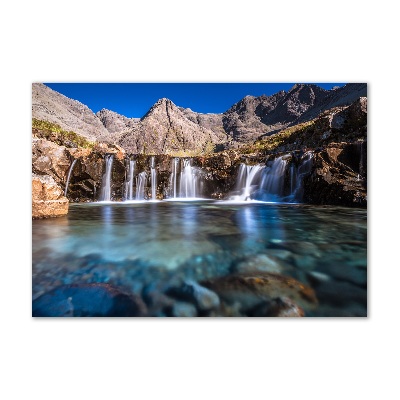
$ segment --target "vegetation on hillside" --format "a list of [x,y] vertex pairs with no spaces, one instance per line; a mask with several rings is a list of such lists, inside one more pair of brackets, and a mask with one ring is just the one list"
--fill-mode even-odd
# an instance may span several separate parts
[[32,134],[36,137],[45,139],[53,142],[59,145],[68,147],[72,147],[93,148],[96,143],[89,141],[85,138],[72,131],[67,131],[63,129],[57,124],[46,121],[34,119],[33,117],[32,122]]
[[366,138],[366,125],[361,127],[354,128],[345,124],[343,128],[337,129],[331,127],[329,123],[329,114],[336,110],[331,109],[321,114],[318,118],[286,128],[279,132],[270,136],[258,140],[252,144],[246,145],[240,148],[240,152],[244,154],[277,152],[284,151],[291,151],[301,149],[312,149],[325,146],[333,142],[343,142],[341,141],[351,142]]

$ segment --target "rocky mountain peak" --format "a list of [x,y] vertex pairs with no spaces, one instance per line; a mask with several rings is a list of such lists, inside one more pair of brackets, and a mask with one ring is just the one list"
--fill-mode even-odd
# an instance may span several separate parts
[[104,126],[107,130],[109,132],[113,134],[123,132],[130,128],[134,127],[139,119],[137,118],[128,118],[122,115],[110,110],[103,108],[95,114],[100,120]]
[[141,119],[142,122],[150,118],[161,120],[161,119],[170,120],[173,115],[174,118],[181,119],[185,117],[180,108],[173,103],[170,99],[166,98],[160,98]]

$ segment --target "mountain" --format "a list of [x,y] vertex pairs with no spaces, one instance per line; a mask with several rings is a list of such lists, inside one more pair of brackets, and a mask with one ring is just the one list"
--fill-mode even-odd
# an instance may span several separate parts
[[138,118],[128,118],[113,111],[105,109],[102,109],[95,114],[100,120],[103,125],[109,133],[113,134],[117,134],[125,131],[135,127],[137,123],[140,119]]
[[299,117],[298,122],[304,122],[312,119],[317,117],[321,112],[325,111],[334,107],[344,106],[348,106],[356,101],[361,97],[367,97],[367,83],[349,83],[342,87],[337,88],[326,92],[325,96],[317,102]]
[[270,96],[247,96],[243,99],[234,105],[225,113],[223,118],[224,128],[234,139],[240,142],[247,142],[278,131],[286,127],[295,121],[305,112],[323,99],[328,91],[325,90],[316,85],[296,84],[288,92],[282,91]]
[[248,95],[222,114],[201,114],[190,109],[176,106],[171,100],[165,98],[159,99],[141,119],[129,118],[107,109],[103,109],[95,114],[86,106],[78,101],[70,99],[39,83],[33,83],[32,88],[32,117],[38,119],[57,123],[64,129],[73,131],[89,139],[118,144],[131,153],[174,153],[187,152],[198,153],[211,151],[215,148],[229,148],[236,147],[276,133],[283,129],[315,118],[323,112],[334,107],[350,105],[361,97],[367,97],[367,85],[363,83],[351,83],[339,88],[325,90],[314,84],[295,84],[288,92],[282,91],[269,96],[264,95],[256,97]]
[[206,119],[201,123],[194,119],[193,114],[189,120],[189,111],[183,111],[170,100],[163,98],[156,102],[143,118],[130,130],[123,133],[118,141],[120,145],[130,152],[135,153],[144,151],[148,153],[172,153],[182,151],[188,151],[199,152],[211,150],[214,145],[218,144],[222,144],[227,141],[227,136],[223,130],[212,129],[208,128]]
[[97,141],[112,142],[112,137],[100,120],[87,106],[76,100],[72,100],[41,83],[32,83],[32,118],[43,120],[58,124],[64,129],[68,131],[73,131],[91,141]]
[[179,107],[179,108],[185,116],[186,118],[204,128],[209,129],[216,133],[216,134],[225,133],[223,126],[222,120],[223,118],[223,114],[219,114],[211,113],[206,114],[198,113],[193,111],[189,108],[183,108]]

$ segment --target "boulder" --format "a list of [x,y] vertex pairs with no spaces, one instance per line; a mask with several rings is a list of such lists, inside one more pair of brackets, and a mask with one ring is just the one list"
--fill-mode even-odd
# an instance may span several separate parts
[[58,186],[52,177],[47,175],[38,175],[32,174],[32,218],[39,218],[56,217],[66,215],[68,212],[69,203],[68,199],[64,197],[62,189]]
[[214,291],[225,301],[232,304],[239,303],[242,310],[249,310],[264,302],[271,302],[278,298],[287,298],[294,302],[305,310],[311,310],[316,308],[318,304],[317,298],[313,289],[291,277],[277,274],[262,272],[243,274],[235,274],[217,278],[201,282],[202,285]]
[[139,317],[146,316],[147,311],[146,307],[141,298],[135,295],[123,293],[119,288],[109,284],[99,283],[91,283],[87,284],[79,284],[63,285],[58,287],[34,300],[32,307],[32,317]]
[[53,177],[58,184],[65,184],[66,176],[71,163],[67,150],[64,146],[60,146],[48,140],[33,138],[32,143],[32,172],[38,175],[48,175]]
[[313,165],[311,175],[304,177],[304,199],[305,203],[318,204],[340,205],[355,207],[367,207],[367,141],[352,143],[333,143],[323,150],[315,152]]

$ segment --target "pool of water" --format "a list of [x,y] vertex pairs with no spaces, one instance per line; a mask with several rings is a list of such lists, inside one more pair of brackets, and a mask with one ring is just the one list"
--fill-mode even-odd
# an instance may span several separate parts
[[156,202],[104,203],[72,204],[66,217],[32,221],[32,288],[33,300],[57,286],[65,284],[102,282],[120,286],[126,291],[141,294],[146,287],[164,288],[180,280],[189,279],[197,281],[255,270],[265,271],[290,276],[314,289],[319,302],[318,308],[307,313],[308,316],[367,316],[367,213],[365,209],[356,209],[328,206],[314,206],[299,204],[277,204],[253,202],[238,204],[230,202],[200,201],[162,201]]

